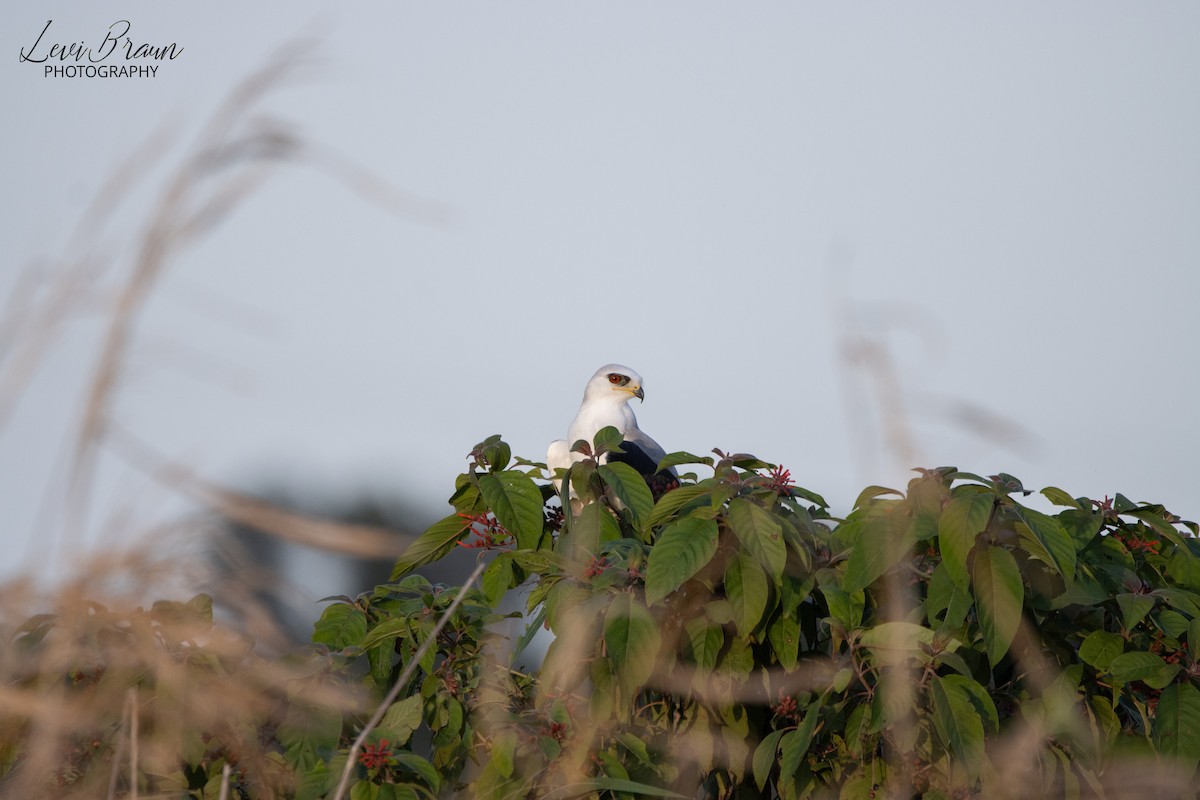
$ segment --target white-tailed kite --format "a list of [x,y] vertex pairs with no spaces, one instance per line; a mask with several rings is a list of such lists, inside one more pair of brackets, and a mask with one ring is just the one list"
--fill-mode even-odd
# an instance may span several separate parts
[[568,431],[568,439],[553,441],[548,448],[547,463],[552,475],[556,469],[567,469],[573,463],[584,459],[583,454],[570,452],[571,445],[581,439],[592,443],[597,432],[604,427],[613,426],[622,434],[625,440],[621,447],[624,453],[606,454],[599,459],[602,464],[610,460],[627,463],[644,476],[654,492],[658,494],[670,488],[677,480],[677,472],[672,468],[659,472],[656,466],[667,453],[659,444],[639,429],[634,413],[627,403],[634,397],[644,401],[643,382],[641,376],[630,368],[617,364],[608,364],[596,371],[586,385],[582,403]]

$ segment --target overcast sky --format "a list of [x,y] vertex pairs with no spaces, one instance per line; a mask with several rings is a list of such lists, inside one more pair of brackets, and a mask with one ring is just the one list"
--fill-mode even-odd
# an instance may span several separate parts
[[[870,4],[760,3],[124,3],[15,4],[6,10],[0,88],[5,99],[0,292],[11,295],[17,274],[38,263],[53,275],[86,206],[124,158],[142,164],[140,188],[126,195],[105,237],[84,251],[113,255],[111,283],[129,268],[128,248],[153,208],[174,151],[154,162],[145,143],[158,130],[185,143],[230,88],[285,43],[308,66],[267,104],[303,137],[356,163],[445,216],[400,215],[365,200],[317,169],[283,168],[223,226],[172,262],[141,318],[115,409],[121,425],[209,479],[246,489],[284,481],[333,495],[361,486],[409,497],[428,517],[439,516],[472,444],[500,432],[520,455],[542,460],[548,441],[564,436],[590,373],[611,360],[636,368],[647,382],[639,423],[668,450],[742,450],[783,465],[844,512],[862,485],[904,483],[904,466],[954,465],[982,473],[1010,471],[1035,489],[1054,483],[1074,493],[1160,501],[1185,518],[1199,517],[1196,306],[1200,296],[1200,7],[1193,3]],[[99,328],[96,313],[72,323],[44,360],[0,436],[6,573],[43,563],[52,511]],[[44,64],[19,62],[52,16],[44,41],[99,45],[112,22],[127,18],[134,41],[183,47],[150,78],[44,78]],[[166,490],[107,461],[101,510],[137,509],[125,534],[172,505]],[[913,465],[899,465],[880,417],[909,428]],[[868,372],[845,345],[859,334],[884,353]],[[978,435],[979,413],[1000,416],[999,438]],[[880,398],[869,375],[892,375]]]

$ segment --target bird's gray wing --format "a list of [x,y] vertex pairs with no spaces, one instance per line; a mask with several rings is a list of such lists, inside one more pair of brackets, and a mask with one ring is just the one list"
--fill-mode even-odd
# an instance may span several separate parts
[[[627,455],[638,457],[631,451],[635,448],[640,452],[641,458],[646,460],[650,463],[647,468],[643,469],[632,464],[644,475],[652,475],[658,472],[657,465],[666,454],[665,450],[654,440],[638,428],[633,428],[627,432],[623,448],[627,450]],[[677,471],[673,468],[668,468],[667,473],[677,476]]]

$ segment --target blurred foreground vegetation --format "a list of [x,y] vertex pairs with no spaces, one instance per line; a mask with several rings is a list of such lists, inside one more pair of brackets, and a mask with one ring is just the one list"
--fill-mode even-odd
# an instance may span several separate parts
[[[634,469],[603,457],[620,447],[620,436],[606,428],[570,472],[574,500],[565,514],[541,464],[515,459],[497,436],[477,445],[451,499],[455,511],[431,527],[399,560],[390,581],[360,596],[333,598],[313,631],[312,647],[280,657],[264,657],[247,634],[213,619],[213,597],[120,608],[66,589],[51,608],[32,609],[15,586],[0,601],[0,794],[6,797],[352,798],[358,800],[428,797],[849,797],[1192,796],[1200,748],[1200,544],[1195,523],[1180,521],[1161,506],[1116,498],[1088,499],[1047,487],[1035,498],[1011,475],[980,476],[950,468],[920,470],[904,492],[868,486],[845,519],[835,519],[819,495],[793,485],[786,470],[743,454],[670,454],[664,464],[698,469],[657,500]],[[479,550],[481,566],[466,589],[433,584],[413,571],[463,548]],[[545,628],[554,636],[539,668],[527,670],[532,641]],[[504,619],[516,598],[527,610],[515,623]]]

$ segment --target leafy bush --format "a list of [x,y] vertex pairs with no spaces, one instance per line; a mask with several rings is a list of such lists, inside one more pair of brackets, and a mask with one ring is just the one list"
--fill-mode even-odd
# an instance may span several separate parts
[[[333,797],[345,770],[352,800],[450,796],[505,798],[636,797],[1123,796],[1129,789],[1189,795],[1200,754],[1200,544],[1195,523],[1180,521],[1158,505],[1074,497],[1054,487],[1040,492],[1055,514],[1033,509],[1020,482],[1005,474],[983,477],[951,468],[920,470],[904,492],[869,486],[844,520],[834,519],[821,496],[794,486],[787,471],[743,454],[669,455],[663,465],[694,465],[712,476],[683,475],[680,486],[656,499],[633,468],[598,457],[620,449],[620,436],[606,428],[567,477],[575,497],[564,514],[540,464],[514,458],[498,436],[479,444],[451,499],[455,512],[431,527],[398,562],[391,582],[357,598],[337,598],[318,621],[305,677],[290,679],[284,716],[262,724],[264,758],[291,771],[291,786],[242,775],[244,796]],[[461,548],[479,549],[488,563],[477,585],[462,591],[432,584],[412,571]],[[305,701],[311,690],[357,684],[379,702],[398,687],[377,725],[367,723],[372,703],[350,709]],[[217,764],[186,760],[192,797],[204,797]],[[502,632],[514,602],[523,603],[526,624],[509,640]],[[539,665],[533,651],[543,627],[554,635]]]

